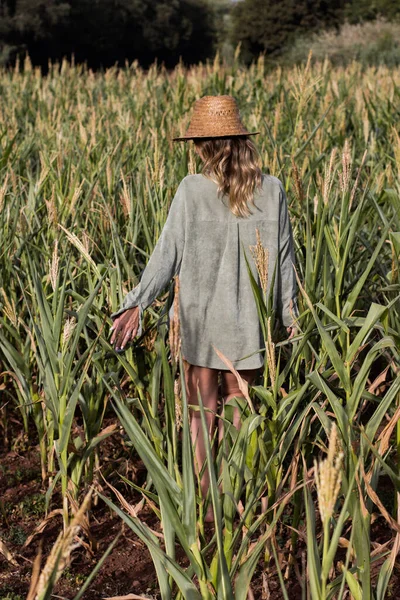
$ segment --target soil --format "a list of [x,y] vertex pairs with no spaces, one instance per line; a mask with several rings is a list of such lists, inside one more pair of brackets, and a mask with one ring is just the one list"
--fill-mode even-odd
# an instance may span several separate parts
[[[44,517],[44,494],[46,489],[42,486],[38,445],[28,443],[23,435],[12,449],[0,449],[0,538],[15,558],[15,564],[10,563],[0,552],[0,600],[24,600],[29,589],[33,563],[39,549],[40,539],[43,545],[42,567],[62,527],[62,517],[58,513],[49,521],[41,534],[36,535],[28,545],[23,545]],[[80,589],[90,573],[117,534],[122,531],[121,536],[83,597],[86,600],[98,600],[103,598],[133,594],[159,600],[157,580],[150,555],[146,547],[99,498],[97,505],[91,507],[90,532],[96,546],[83,534],[84,545],[73,550],[71,562],[54,588],[52,597],[72,600]],[[130,504],[136,505],[142,497],[120,479],[118,472],[139,484],[144,482],[145,470],[139,460],[129,460],[129,449],[125,448],[123,438],[118,431],[102,444],[100,461],[108,481],[118,489]],[[255,600],[266,598],[273,600],[283,599],[276,568],[272,566],[266,579],[264,567],[261,560],[255,572],[252,588]],[[372,525],[373,542],[385,543],[393,535],[382,518],[378,518]],[[286,584],[289,600],[300,600],[302,596],[300,581],[294,572]],[[140,518],[155,531],[161,532],[158,519],[149,505],[145,505],[140,514]],[[400,589],[400,569],[396,565],[387,598],[396,598]],[[299,570],[302,573],[306,550],[304,542],[300,540],[296,551]],[[59,493],[53,495],[50,511],[62,506]],[[104,483],[102,493],[110,497],[118,504],[112,491]],[[183,565],[188,563],[178,547],[177,555]],[[282,537],[290,536],[290,530],[281,529]],[[388,487],[388,496],[391,503],[392,495]],[[112,424],[111,419],[103,425]],[[266,590],[266,581],[268,585],[269,595]],[[374,566],[374,573],[380,568]],[[277,537],[283,547],[284,542]]]

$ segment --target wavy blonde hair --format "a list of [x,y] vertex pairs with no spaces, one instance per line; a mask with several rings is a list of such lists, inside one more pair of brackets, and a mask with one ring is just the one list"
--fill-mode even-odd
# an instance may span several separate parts
[[262,186],[262,172],[260,166],[260,158],[256,145],[246,136],[232,136],[234,137],[194,139],[194,143],[203,161],[202,174],[218,183],[218,194],[229,196],[230,209],[237,217],[246,217],[252,214],[248,207],[251,202],[254,206],[254,192]]

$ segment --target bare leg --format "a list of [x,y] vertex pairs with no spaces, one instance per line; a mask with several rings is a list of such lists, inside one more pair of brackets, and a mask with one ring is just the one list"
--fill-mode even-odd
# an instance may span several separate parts
[[[185,370],[185,379],[188,405],[189,404],[198,406],[197,387],[198,386],[204,407],[209,410],[205,412],[210,441],[213,437],[215,422],[215,415],[217,410],[218,392],[218,370],[194,365],[187,363]],[[197,473],[200,472],[206,459],[205,441],[204,439],[200,413],[199,410],[190,410],[190,422],[191,438],[195,448],[195,468]],[[201,492],[204,499],[206,497],[209,487],[210,482],[208,468],[206,468],[201,479]],[[210,504],[205,519],[207,521],[213,521],[213,514],[212,507]]]
[[[243,398],[243,395],[239,388],[236,377],[229,371],[222,371],[222,395],[224,404],[235,397]],[[247,381],[249,385],[252,385],[260,369],[250,369],[246,370],[242,370],[238,371],[241,377]],[[236,429],[240,429],[241,421],[239,408],[233,407],[233,424]],[[223,421],[220,421],[219,425],[219,441],[222,441],[224,434],[224,425]]]

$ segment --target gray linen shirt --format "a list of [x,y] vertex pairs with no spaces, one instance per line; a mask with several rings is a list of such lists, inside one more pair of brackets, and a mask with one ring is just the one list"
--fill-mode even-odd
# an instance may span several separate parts
[[[249,207],[252,214],[247,218],[236,217],[229,208],[228,196],[217,197],[217,183],[201,174],[186,176],[181,182],[172,201],[166,222],[138,285],[127,294],[120,309],[111,315],[112,319],[133,306],[139,306],[139,327],[137,335],[141,335],[143,312],[165,288],[175,274],[179,274],[180,283],[179,304],[182,355],[190,364],[225,370],[226,366],[213,349],[213,345],[232,361],[237,370],[257,368],[264,364],[263,354],[255,352],[265,347],[264,341],[244,256],[245,251],[254,277],[259,281],[257,271],[249,247],[256,244],[256,227],[260,232],[261,243],[269,250],[269,271],[267,294],[270,289],[272,274],[277,260],[273,294],[273,305],[283,325],[287,326],[293,323],[292,315],[298,316],[295,275],[293,265],[295,261],[292,231],[284,187],[279,179],[263,173],[262,188],[254,194],[255,207],[251,202]],[[256,354],[243,360],[239,360],[252,353]],[[168,314],[171,318],[173,306]]]

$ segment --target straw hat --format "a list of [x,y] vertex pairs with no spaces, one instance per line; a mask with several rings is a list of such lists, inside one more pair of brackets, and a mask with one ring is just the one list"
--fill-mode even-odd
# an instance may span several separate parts
[[216,96],[205,96],[195,101],[193,114],[188,128],[184,136],[172,138],[176,141],[200,138],[227,137],[242,135],[255,135],[260,132],[248,132],[241,121],[239,110],[236,100],[233,96],[225,95],[220,95]]

